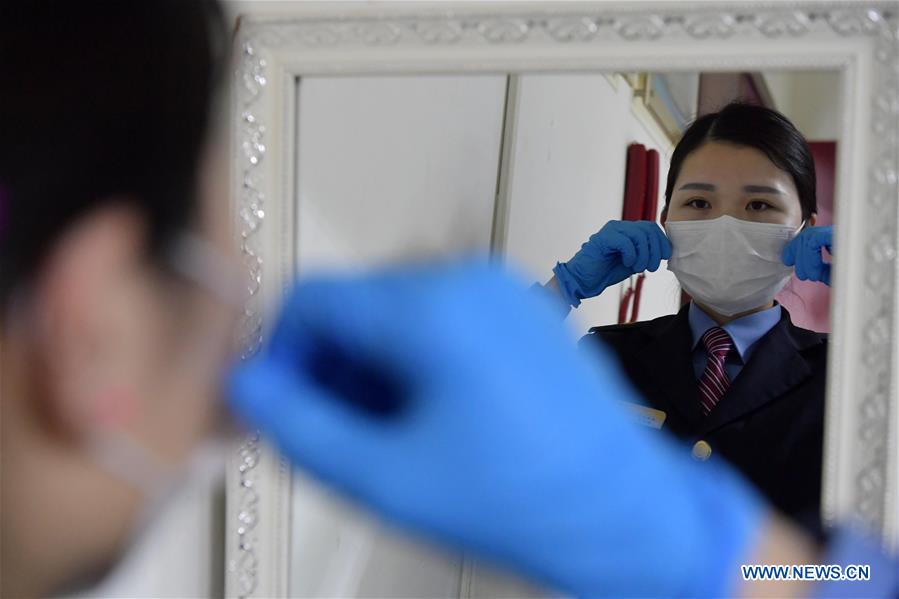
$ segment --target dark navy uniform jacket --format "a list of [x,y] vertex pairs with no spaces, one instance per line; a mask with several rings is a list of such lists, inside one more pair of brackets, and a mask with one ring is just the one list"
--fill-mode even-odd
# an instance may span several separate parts
[[726,459],[739,470],[783,513],[793,518],[816,536],[821,534],[820,507],[827,342],[827,336],[794,326],[786,309],[782,309],[781,320],[759,340],[751,356],[708,417],[702,413],[692,359],[693,339],[688,320],[688,306],[684,306],[679,313],[633,324],[595,327],[582,339],[581,344],[603,341],[616,353],[624,370],[650,407],[665,412],[666,418],[662,428],[686,442],[686,453],[699,439],[711,444],[713,454]]

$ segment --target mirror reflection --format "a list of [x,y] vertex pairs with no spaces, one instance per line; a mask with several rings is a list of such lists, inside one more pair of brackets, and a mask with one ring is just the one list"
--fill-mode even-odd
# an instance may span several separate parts
[[[613,351],[646,404],[629,406],[635,419],[662,435],[676,436],[699,463],[717,454],[734,464],[774,505],[812,533],[820,536],[820,498],[834,194],[841,118],[838,72],[578,73],[305,78],[297,82],[297,270],[366,266],[409,258],[488,249],[524,270],[535,282],[533,293],[547,293],[558,301],[561,325],[576,328],[583,351]],[[434,594],[434,585],[459,585],[457,574],[442,576],[420,559],[386,547],[356,567],[352,584],[296,575],[291,594],[352,594],[361,587],[368,594]],[[306,491],[297,495],[293,524],[295,573],[308,569],[308,550],[333,522],[303,518],[311,503],[332,501]],[[395,577],[378,576],[392,567],[408,572],[399,590]],[[355,549],[367,543],[349,535]]]

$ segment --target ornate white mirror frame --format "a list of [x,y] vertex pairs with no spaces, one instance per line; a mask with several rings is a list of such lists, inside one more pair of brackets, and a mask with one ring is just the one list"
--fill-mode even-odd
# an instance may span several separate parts
[[[261,345],[266,324],[264,317],[292,278],[294,259],[294,171],[296,78],[310,75],[477,73],[521,73],[537,71],[603,71],[833,69],[841,72],[842,88],[836,203],[839,258],[835,266],[827,405],[823,503],[826,519],[859,518],[882,532],[887,543],[899,541],[899,285],[897,250],[899,222],[899,3],[695,3],[626,5],[607,3],[574,4],[350,6],[298,7],[287,4],[261,12],[250,3],[235,5],[241,16],[236,38],[237,68],[233,92],[233,182],[238,235],[250,274],[251,296],[241,331],[249,355]],[[286,596],[291,478],[289,468],[254,436],[243,440],[230,465],[227,507],[226,584],[227,596]]]

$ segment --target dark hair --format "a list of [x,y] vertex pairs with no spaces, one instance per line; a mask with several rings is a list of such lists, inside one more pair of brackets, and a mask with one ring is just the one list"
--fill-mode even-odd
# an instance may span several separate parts
[[755,148],[764,153],[775,166],[791,175],[797,190],[803,219],[809,218],[812,213],[817,211],[815,166],[813,158],[805,138],[788,119],[778,112],[765,107],[733,101],[718,112],[704,115],[695,120],[686,130],[674,150],[670,163],[665,194],[666,206],[670,203],[675,184],[685,158],[708,141],[717,141]]
[[0,197],[4,198],[0,221],[0,302],[5,302],[14,286],[31,276],[59,236],[78,219],[114,196],[131,200],[145,218],[153,254],[196,215],[196,173],[210,119],[211,107],[229,44],[221,9],[214,0],[97,0],[67,1],[29,0],[25,2],[4,2],[0,8],[0,54],[4,66],[0,91]]

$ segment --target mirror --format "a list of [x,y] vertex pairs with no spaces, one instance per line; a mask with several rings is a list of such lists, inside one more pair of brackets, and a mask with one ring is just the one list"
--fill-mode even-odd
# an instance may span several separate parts
[[[678,191],[666,202],[666,184],[674,150],[690,122],[735,100],[775,109],[794,124],[807,142],[816,177],[815,226],[831,225],[841,111],[838,71],[792,71],[756,72],[669,72],[329,77],[305,77],[297,80],[296,231],[298,273],[367,266],[489,248],[542,284],[552,278],[555,264],[569,260],[584,242],[609,222],[629,216],[660,222],[667,207],[669,221],[704,219],[727,212],[746,222],[777,223],[795,231],[805,222],[795,175],[777,166],[762,151],[719,144],[713,153],[701,153],[702,143],[685,158],[677,185],[701,179],[725,188],[744,182],[777,190],[749,193]],[[727,380],[702,378],[708,360],[698,337],[716,322],[686,294],[664,259],[657,271],[636,273],[585,301],[568,316],[586,345],[600,339],[613,348],[653,412],[635,412],[635,416],[684,441],[684,450],[702,461],[719,452],[741,470],[772,503],[816,534],[820,534],[820,491],[830,287],[792,277],[775,298],[780,307],[771,307],[770,296],[740,310],[756,312],[723,325],[736,346],[725,362]],[[330,570],[318,538],[332,542],[345,514],[326,524],[307,503],[309,482],[299,476],[294,495],[290,594],[296,596],[455,595],[459,583],[454,560],[423,559],[420,546],[411,550],[378,532],[347,534],[336,553],[370,552],[354,575]],[[725,255],[711,255],[701,274],[710,279]],[[702,412],[708,399],[718,402],[708,413]]]
[[[713,456],[730,460],[778,507],[814,533],[837,515],[858,515],[894,539],[894,457],[885,450],[897,427],[873,422],[897,405],[890,367],[893,299],[890,249],[895,241],[895,171],[889,162],[869,174],[863,160],[895,149],[896,128],[870,96],[893,97],[870,72],[886,73],[864,12],[777,11],[734,16],[728,13],[635,11],[511,8],[446,13],[369,15],[365,11],[284,15],[261,11],[241,24],[236,43],[241,57],[235,94],[235,181],[239,232],[256,290],[247,310],[247,340],[258,342],[264,314],[292,279],[322,270],[349,269],[474,252],[502,257],[536,284],[532,292],[560,295],[551,283],[555,264],[569,261],[591,236],[626,213],[666,224],[701,220],[684,211],[712,206],[737,220],[715,234],[771,248],[765,231],[829,226],[839,211],[838,238],[833,287],[792,278],[748,320],[723,321],[695,287],[688,292],[667,265],[613,282],[565,316],[560,298],[560,321],[586,346],[599,340],[611,347],[648,404],[631,408],[636,419],[678,439],[699,462]],[[454,554],[403,537],[362,515],[290,468],[252,437],[241,442],[229,492],[228,595],[240,596],[545,596],[550,593]],[[684,127],[736,99],[776,109],[804,136],[816,174],[813,212],[793,173],[767,153],[719,142],[716,154],[699,158],[700,145],[682,160],[670,201],[666,197],[667,176]],[[717,359],[697,337],[717,324],[727,332],[733,348]],[[705,377],[716,359],[728,383],[705,415],[701,385],[723,382]],[[738,194],[723,189],[737,179],[755,189]],[[685,183],[691,183],[700,198],[677,196]],[[878,356],[864,361],[861,346]]]

